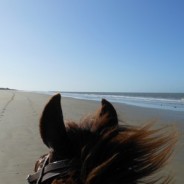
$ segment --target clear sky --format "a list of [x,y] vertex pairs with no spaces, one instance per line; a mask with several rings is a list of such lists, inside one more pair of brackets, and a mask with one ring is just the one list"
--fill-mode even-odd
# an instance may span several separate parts
[[0,87],[6,87],[27,90],[43,90],[82,91],[139,92],[184,92],[184,0],[0,0]]

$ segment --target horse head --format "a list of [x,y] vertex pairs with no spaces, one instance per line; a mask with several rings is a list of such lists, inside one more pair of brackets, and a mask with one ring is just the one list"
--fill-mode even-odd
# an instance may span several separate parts
[[88,116],[78,123],[72,122],[64,123],[62,109],[60,104],[61,98],[60,94],[57,94],[50,100],[43,111],[40,121],[40,132],[43,142],[49,149],[49,153],[42,156],[35,164],[35,172],[33,175],[29,175],[28,180],[30,184],[103,184],[121,184],[154,183],[159,181],[162,183],[169,181],[168,177],[161,179],[162,178],[152,177],[159,169],[163,167],[169,158],[173,150],[174,145],[176,141],[174,134],[163,134],[162,130],[154,130],[150,124],[142,127],[129,126],[124,124],[119,123],[117,114],[115,109],[111,103],[104,99],[101,101],[101,106],[95,114]]

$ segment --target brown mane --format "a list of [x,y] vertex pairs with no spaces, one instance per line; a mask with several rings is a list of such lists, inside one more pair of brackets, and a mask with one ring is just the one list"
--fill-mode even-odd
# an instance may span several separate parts
[[[126,184],[132,184],[143,183],[147,184],[160,183],[169,183],[170,178],[166,176],[160,176],[156,174],[167,162],[173,152],[173,148],[176,142],[176,133],[169,133],[162,129],[154,130],[151,124],[141,127],[128,126],[119,124],[117,114],[113,106],[107,100],[102,100],[102,106],[95,115],[89,116],[79,123],[71,122],[64,124],[61,106],[60,105],[60,95],[55,95],[50,101],[44,109],[40,122],[40,131],[43,142],[50,148],[51,155],[49,159],[51,162],[64,159],[69,159],[76,160],[78,164],[75,167],[71,168],[66,177],[58,177],[47,183],[56,184]],[[36,167],[36,171],[38,170],[40,162],[37,162]]]

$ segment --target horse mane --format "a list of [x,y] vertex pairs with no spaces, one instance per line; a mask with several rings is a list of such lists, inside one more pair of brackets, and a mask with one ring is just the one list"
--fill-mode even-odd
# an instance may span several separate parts
[[[170,132],[163,128],[157,129],[153,129],[153,124],[149,123],[144,126],[130,126],[118,122],[117,115],[115,109],[105,101],[102,100],[102,107],[94,115],[88,116],[79,123],[69,121],[65,123],[64,127],[66,128],[67,141],[68,145],[64,144],[65,152],[62,148],[62,157],[70,158],[78,161],[78,166],[71,170],[69,176],[66,178],[55,179],[52,184],[118,184],[135,184],[139,183],[148,184],[152,184],[159,183],[164,184],[169,183],[173,179],[169,176],[161,176],[157,175],[157,172],[166,165],[173,151],[177,138],[177,132],[175,131]],[[46,133],[45,125],[42,123],[40,126],[41,135],[44,143],[48,146],[49,144],[45,137]],[[41,122],[46,122],[47,116],[42,116]],[[61,153],[58,147],[59,152]],[[54,133],[50,133],[50,135]]]
[[[78,124],[74,122],[68,122],[66,125],[67,133],[75,146],[74,151],[75,149],[74,155],[81,159],[80,171],[78,174],[79,180],[83,180],[85,184],[97,184],[104,183],[115,184],[124,183],[122,184],[147,183],[151,184],[158,183],[168,183],[173,179],[169,176],[159,177],[155,175],[161,168],[165,166],[173,151],[173,148],[176,142],[177,134],[169,133],[162,129],[153,130],[153,124],[150,123],[142,127],[137,127],[125,125],[119,125],[115,127],[108,128],[102,131],[97,131],[96,125],[107,121],[108,117],[97,119],[89,116]],[[149,176],[153,174],[153,178]]]

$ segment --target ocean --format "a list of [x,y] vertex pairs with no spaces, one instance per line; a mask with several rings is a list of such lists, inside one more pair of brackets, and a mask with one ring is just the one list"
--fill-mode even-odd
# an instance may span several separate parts
[[83,99],[88,100],[101,101],[102,98],[104,98],[111,102],[121,103],[131,105],[142,107],[171,110],[174,111],[184,111],[184,93],[118,93],[98,92],[63,92],[60,94],[64,97],[69,97],[77,99]]

